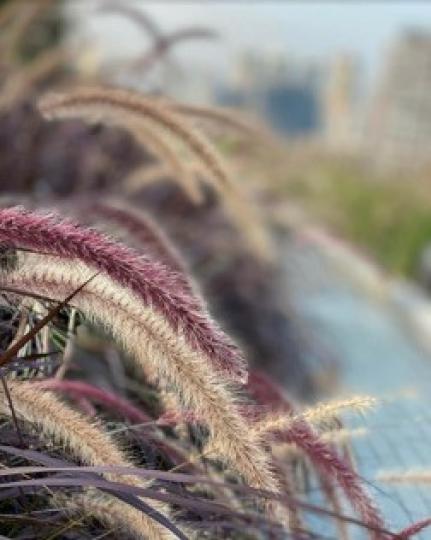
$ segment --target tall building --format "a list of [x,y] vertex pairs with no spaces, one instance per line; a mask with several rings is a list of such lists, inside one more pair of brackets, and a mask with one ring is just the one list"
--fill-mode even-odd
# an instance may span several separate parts
[[405,32],[394,45],[387,60],[381,82],[371,107],[371,113],[367,133],[369,155],[381,164],[408,167],[417,166],[431,161],[431,32],[411,30]]
[[278,52],[260,54],[249,52],[238,60],[230,85],[220,88],[218,94],[219,100],[222,104],[240,106],[254,110],[261,114],[274,128],[285,135],[293,137],[313,136],[319,131],[321,123],[321,114],[320,85],[321,73],[320,66],[289,56],[282,51]]
[[336,151],[348,151],[356,149],[358,144],[360,135],[358,94],[359,78],[358,62],[354,56],[343,54],[336,57],[331,63],[328,70],[325,90],[322,95],[323,103],[323,128],[325,141],[329,147]]

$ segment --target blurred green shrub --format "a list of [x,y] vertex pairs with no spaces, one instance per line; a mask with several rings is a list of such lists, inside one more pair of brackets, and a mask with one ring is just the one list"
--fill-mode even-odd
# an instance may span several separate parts
[[411,276],[416,273],[421,253],[431,240],[431,197],[427,196],[422,184],[414,178],[377,178],[370,172],[353,163],[340,163],[335,161],[316,165],[301,173],[296,172],[286,185],[288,195],[294,200],[298,200],[315,215],[324,220],[335,232],[339,233],[352,242],[366,249],[384,266],[395,273]]

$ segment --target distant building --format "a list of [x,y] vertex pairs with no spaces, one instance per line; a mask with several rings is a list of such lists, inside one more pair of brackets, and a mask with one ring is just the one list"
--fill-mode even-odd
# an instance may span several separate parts
[[294,84],[291,82],[286,82],[268,88],[262,97],[262,103],[263,113],[274,128],[278,131],[290,136],[304,136],[316,134],[320,127],[321,121],[321,114],[319,101],[314,88],[307,84]]
[[384,70],[383,77],[371,107],[371,114],[367,132],[368,148],[369,154],[382,164],[411,167],[431,162],[431,32],[417,31],[406,31],[397,41],[391,51]]
[[222,105],[239,106],[255,110],[263,116],[277,130],[285,135],[294,137],[314,135],[319,132],[321,125],[320,70],[318,66],[291,58],[282,53],[259,55],[252,53],[247,53],[238,62],[230,84],[219,89],[217,93],[218,100]]
[[323,106],[324,137],[327,145],[335,151],[351,151],[357,148],[360,136],[360,128],[359,121],[360,115],[358,99],[359,89],[359,67],[356,58],[350,55],[344,54],[335,58],[329,67],[325,89],[322,96]]

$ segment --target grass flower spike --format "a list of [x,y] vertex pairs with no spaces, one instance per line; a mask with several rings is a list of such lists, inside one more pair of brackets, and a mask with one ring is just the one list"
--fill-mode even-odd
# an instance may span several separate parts
[[117,285],[128,289],[145,304],[165,318],[173,332],[183,338],[192,349],[203,354],[233,381],[244,381],[247,373],[245,361],[240,351],[215,324],[202,309],[201,301],[180,290],[176,273],[152,259],[145,257],[93,230],[84,228],[70,222],[61,222],[53,216],[30,213],[18,208],[0,209],[0,241],[12,247],[24,247],[45,253],[50,253],[67,261],[79,260],[85,265],[106,274]]
[[[269,238],[250,201],[244,202],[245,194],[239,192],[232,180],[231,174],[215,147],[182,116],[155,98],[149,98],[138,93],[120,89],[96,87],[92,88],[78,88],[67,93],[51,93],[42,98],[39,103],[40,112],[48,119],[81,118],[86,121],[93,122],[100,121],[129,129],[139,139],[149,140],[151,145],[151,136],[161,139],[164,146],[169,145],[166,134],[185,150],[191,160],[196,160],[202,167],[206,177],[220,195],[234,221],[237,223],[250,248],[263,257],[270,259],[272,254]],[[196,201],[199,197],[199,193],[196,185],[190,182],[187,167],[182,174],[183,184]]]
[[[100,234],[69,223],[58,222],[53,218],[25,212],[16,208],[0,211],[0,240],[12,246],[29,247],[34,250],[51,251],[53,255],[40,255],[28,252],[20,253],[17,269],[3,273],[0,280],[1,285],[16,286],[28,291],[45,294],[54,299],[63,298],[94,274],[95,268],[101,272],[73,298],[73,304],[87,316],[105,325],[129,353],[136,366],[145,374],[148,364],[156,375],[161,389],[168,389],[176,398],[179,408],[195,411],[209,429],[209,444],[215,458],[222,460],[243,477],[249,485],[277,492],[278,487],[271,473],[267,455],[247,426],[228,381],[244,377],[244,364],[236,349],[202,314],[196,312],[196,303],[183,293],[176,293],[177,281],[166,267],[144,258],[136,256],[134,252],[110,241]],[[203,339],[207,344],[196,343]],[[237,369],[231,369],[234,362]]]
[[[15,410],[19,418],[37,427],[47,439],[60,444],[82,463],[93,466],[104,465],[132,467],[134,466],[117,447],[107,434],[102,431],[98,425],[91,423],[82,416],[65,405],[50,393],[40,390],[31,383],[15,382],[8,382],[9,387]],[[119,513],[122,517],[121,522],[128,529],[128,533],[137,539],[166,540],[174,537],[170,532],[142,513],[122,503],[116,503]],[[137,477],[129,476],[120,477],[114,474],[106,474],[108,479],[114,481],[121,481],[137,487],[145,487]],[[0,392],[0,414],[10,416],[9,406],[5,398],[4,392]],[[165,506],[149,501],[153,507],[165,514],[167,510]]]

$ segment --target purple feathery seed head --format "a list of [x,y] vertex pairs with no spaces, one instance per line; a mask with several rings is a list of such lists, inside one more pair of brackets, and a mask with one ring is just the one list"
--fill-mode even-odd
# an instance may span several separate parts
[[179,255],[170,244],[166,237],[155,224],[151,219],[142,213],[138,216],[127,208],[123,208],[103,202],[92,202],[83,210],[90,212],[92,216],[99,217],[119,226],[128,231],[133,238],[143,247],[148,251],[148,255],[152,255],[153,257],[181,275],[182,280],[186,289],[191,289],[185,274],[186,270],[185,266]]
[[164,317],[175,331],[183,334],[192,349],[205,355],[227,380],[243,383],[247,380],[247,365],[240,350],[221,330],[211,319],[203,308],[202,303],[189,292],[178,286],[178,274],[161,263],[144,256],[96,231],[69,221],[62,221],[54,215],[45,215],[27,211],[19,207],[0,209],[0,242],[15,248],[23,247],[59,256],[69,260],[77,259],[109,276],[112,280],[134,292],[146,306],[150,306]]
[[418,534],[428,527],[431,527],[431,518],[427,518],[410,525],[395,536],[400,540],[410,540],[413,536]]
[[[372,501],[363,488],[359,477],[347,461],[338,454],[333,446],[323,441],[310,425],[303,420],[296,420],[291,427],[276,434],[278,440],[294,444],[303,450],[318,471],[332,479],[336,480],[352,505],[360,514],[366,523],[379,529],[383,528],[383,520]],[[274,410],[283,411],[288,415],[295,415],[295,409],[279,386],[263,373],[255,370],[250,373],[248,384],[248,389],[251,396],[261,405],[270,405]]]
[[378,528],[383,528],[384,524],[382,519],[377,509],[370,498],[363,489],[360,478],[345,459],[339,455],[331,445],[321,440],[317,434],[303,421],[297,421],[292,427],[282,434],[282,440],[286,442],[295,444],[304,451],[317,469],[330,478],[335,478],[348,499],[364,520],[369,525]]

